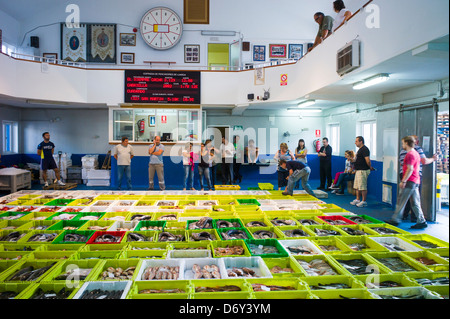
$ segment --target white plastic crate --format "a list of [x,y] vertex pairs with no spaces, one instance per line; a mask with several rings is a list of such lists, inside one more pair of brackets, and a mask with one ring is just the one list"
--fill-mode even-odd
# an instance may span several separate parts
[[229,279],[246,278],[246,277],[228,277],[228,271],[233,269],[234,267],[239,268],[245,267],[249,268],[255,272],[254,278],[273,278],[272,274],[265,263],[261,257],[257,256],[251,257],[225,257],[219,259],[223,260],[226,272],[226,276],[225,279]]
[[98,179],[92,180],[88,179],[86,185],[86,186],[90,187],[101,186],[109,187],[110,185],[110,180],[106,180]]
[[131,287],[132,283],[132,281],[119,281],[111,282],[102,281],[100,282],[88,282],[84,283],[80,289],[78,291],[73,298],[74,299],[80,299],[83,294],[87,291],[91,291],[97,289],[101,289],[107,291],[122,290],[123,292],[120,298],[121,299],[125,299]]
[[188,249],[184,250],[170,250],[167,255],[166,259],[177,259],[184,258],[182,259],[197,258],[212,258],[212,255],[210,250],[196,249]]
[[[172,259],[168,260],[168,259],[163,260],[149,259],[142,259],[140,268],[136,278],[135,281],[149,281],[147,280],[142,279],[142,275],[143,275],[147,267],[160,267],[164,266],[173,267],[179,267],[179,276],[177,280],[183,280],[184,278],[184,265],[185,259]],[[156,281],[155,279],[151,281]]]
[[[404,250],[407,251],[420,251],[424,250],[407,242],[399,238],[395,237],[368,237],[368,240],[372,240],[381,245],[383,243],[392,244],[399,247]],[[387,248],[392,251],[394,251],[387,247],[385,248]]]
[[90,180],[97,180],[95,179],[103,180],[110,179],[111,175],[111,171],[109,170],[89,170],[87,173],[87,179]]
[[[226,271],[224,263],[222,259],[223,258],[192,258],[188,259],[184,259],[184,279],[189,280],[194,280],[194,272],[192,269],[193,265],[197,265],[201,268],[202,268],[206,265],[216,265],[219,269],[220,274],[221,278],[220,279],[225,279],[226,277]],[[203,278],[199,278],[199,280],[208,280],[204,278]],[[212,279],[218,279],[220,278],[209,278]]]
[[407,287],[403,288],[399,288],[379,289],[369,289],[368,291],[374,294],[377,298],[382,299],[380,296],[403,296],[420,295],[427,299],[444,299],[440,295],[427,289],[423,287]]
[[279,242],[285,249],[288,253],[289,254],[294,256],[297,255],[312,255],[314,254],[304,253],[295,253],[290,251],[288,247],[292,247],[305,246],[309,248],[317,255],[324,255],[324,253],[315,245],[309,240],[305,239],[298,239],[296,240],[279,240]]
[[107,230],[110,231],[118,231],[119,228],[128,228],[131,230],[129,231],[134,231],[135,228],[139,222],[140,221],[133,221],[127,222],[123,221],[117,221]]

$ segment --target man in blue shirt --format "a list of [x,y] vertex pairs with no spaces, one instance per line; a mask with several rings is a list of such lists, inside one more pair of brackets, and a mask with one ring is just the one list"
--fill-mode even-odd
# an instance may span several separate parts
[[54,170],[57,180],[58,185],[65,186],[65,184],[61,181],[60,176],[60,172],[53,157],[55,146],[50,140],[50,133],[46,132],[42,134],[44,141],[39,144],[37,148],[37,153],[41,158],[41,168],[43,171],[43,178],[45,182],[44,187],[48,187],[49,185],[47,179],[47,169]]
[[289,171],[289,176],[287,177],[288,183],[286,190],[281,194],[286,195],[293,195],[293,190],[296,183],[298,181],[301,179],[302,186],[305,191],[310,195],[315,197],[315,195],[308,182],[311,170],[308,166],[301,162],[295,161],[291,161],[279,160],[279,166]]
[[155,136],[154,141],[153,139],[153,144],[150,145],[148,153],[149,153],[150,157],[148,172],[149,172],[149,186],[148,190],[154,190],[154,181],[155,171],[158,177],[159,187],[161,191],[165,190],[164,170],[163,157],[164,150],[164,146],[165,145],[161,144],[161,140],[160,136]]

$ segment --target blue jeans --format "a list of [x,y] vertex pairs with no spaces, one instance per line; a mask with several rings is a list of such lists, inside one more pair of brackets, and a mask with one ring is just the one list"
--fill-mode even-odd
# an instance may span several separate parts
[[210,174],[210,178],[212,187],[215,187],[216,179],[216,167],[214,164],[212,167],[211,165]]
[[301,170],[295,170],[291,176],[289,177],[287,187],[287,192],[291,195],[293,194],[293,190],[295,185],[297,181],[301,180],[301,183],[304,190],[310,195],[315,196],[315,195],[308,182],[311,171],[310,167],[307,166]]
[[353,181],[355,178],[355,174],[352,174],[344,173],[340,175],[338,182],[339,183],[335,185],[337,186],[340,185],[340,188],[339,193],[344,193],[346,188],[347,188],[347,182],[349,181]]
[[184,175],[183,188],[188,189],[187,185],[188,183],[189,175],[190,177],[190,185],[189,189],[192,189],[194,184],[194,172],[191,167],[190,165],[183,165],[184,171]]
[[398,200],[396,210],[394,214],[390,220],[400,223],[402,219],[405,207],[407,202],[409,201],[411,206],[411,210],[415,213],[417,219],[417,223],[422,223],[426,222],[421,207],[420,197],[419,190],[419,185],[412,182],[408,181],[404,189],[400,188]]
[[132,188],[131,179],[131,166],[129,165],[118,165],[118,189],[122,189],[121,188],[124,172],[126,176],[127,185],[128,189],[130,189]]
[[211,190],[211,183],[210,176],[209,167],[204,167],[198,166],[199,176],[200,181],[200,185],[201,189],[204,189],[203,184],[203,178],[205,178],[207,183],[208,189]]

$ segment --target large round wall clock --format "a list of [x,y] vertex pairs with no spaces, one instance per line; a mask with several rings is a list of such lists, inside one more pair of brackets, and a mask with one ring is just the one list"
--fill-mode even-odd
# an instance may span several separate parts
[[182,21],[178,15],[171,9],[163,7],[157,7],[148,11],[142,18],[140,26],[140,32],[145,42],[151,47],[157,50],[166,50],[175,46],[181,39],[183,30]]

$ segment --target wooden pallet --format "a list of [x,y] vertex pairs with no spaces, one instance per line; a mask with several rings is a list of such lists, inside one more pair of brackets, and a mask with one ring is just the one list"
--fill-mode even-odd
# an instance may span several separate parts
[[56,184],[52,184],[47,187],[43,187],[44,190],[69,190],[77,187],[79,185],[75,183],[66,183],[66,185],[64,186],[59,185],[55,183]]
[[103,171],[103,169],[106,170],[111,169],[111,150],[109,151],[108,152],[105,158],[105,159],[101,168]]

